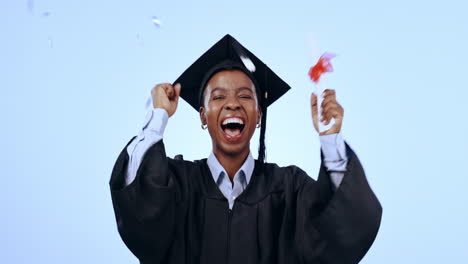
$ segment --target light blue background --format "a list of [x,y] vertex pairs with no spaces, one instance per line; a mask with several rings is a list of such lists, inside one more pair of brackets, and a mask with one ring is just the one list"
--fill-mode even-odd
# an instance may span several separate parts
[[[232,1],[131,1],[127,0],[35,1],[32,10],[28,9],[27,0],[15,1],[2,0],[0,6],[0,102],[1,174],[0,263],[138,263],[118,236],[108,186],[108,182],[113,164],[124,145],[140,129],[145,113],[144,105],[150,90],[157,83],[174,81],[183,70],[226,33],[230,33],[261,58],[294,88],[269,110],[267,139],[268,160],[283,165],[296,164],[316,178],[319,165],[319,140],[311,124],[309,100],[312,85],[307,75],[308,68],[313,64],[307,39],[313,34],[319,41],[320,50],[338,53],[331,82],[345,111],[343,134],[363,162],[370,183],[384,207],[383,221],[377,239],[362,263],[464,263],[468,260],[467,136],[468,9],[464,1]],[[182,101],[166,129],[165,140],[169,156],[182,153],[186,159],[204,158],[210,153],[211,142],[207,132],[200,129],[198,114]],[[150,22],[154,15],[163,21],[159,29]],[[258,132],[252,141],[252,152],[257,153]]]

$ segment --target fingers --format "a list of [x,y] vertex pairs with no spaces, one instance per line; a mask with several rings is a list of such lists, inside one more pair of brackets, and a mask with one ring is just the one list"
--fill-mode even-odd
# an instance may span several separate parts
[[324,98],[325,97],[330,96],[336,96],[336,91],[332,89],[325,89],[323,93]]
[[314,93],[312,93],[311,96],[311,105],[312,119],[314,127],[317,130],[315,131],[319,131],[318,122],[318,110],[317,106],[318,100],[317,95]]
[[336,94],[334,90],[330,90],[328,89],[324,91],[323,96],[322,104],[321,105],[322,109],[326,107],[327,104],[332,103],[337,103],[336,98]]
[[324,91],[324,98],[321,105],[322,109],[322,116],[320,121],[327,125],[329,124],[332,118],[334,118],[340,120],[342,119],[344,114],[344,110],[341,105],[337,102],[336,97],[336,92],[333,90],[328,89]]
[[[317,94],[312,94],[311,99],[311,103],[313,123],[316,130],[321,135],[326,135],[330,134],[339,133],[341,129],[344,114],[344,110],[341,105],[337,102],[336,97],[336,92],[330,89],[326,89],[322,94],[322,98],[317,98]],[[325,125],[329,125],[333,117],[335,121],[334,124],[330,129],[320,133],[319,128],[319,121]],[[318,117],[318,110],[317,112],[318,101],[321,101],[321,115],[322,116]],[[318,120],[320,117],[320,121]]]
[[335,110],[341,113],[342,112],[344,112],[343,108],[337,103],[330,103],[323,107],[322,110],[322,114],[326,115],[326,116],[330,115],[331,111],[333,111]]
[[175,95],[174,87],[171,85],[169,84],[165,84],[167,85],[162,86],[166,93],[169,99],[172,100],[174,99]]
[[317,95],[314,93],[311,94],[311,99],[312,113],[315,114],[317,113]]
[[164,83],[156,85],[152,90],[151,93],[154,97],[154,95],[164,96],[168,98],[170,100],[177,100],[180,95],[181,85],[177,84],[173,86],[169,83]]
[[177,103],[180,96],[181,89],[181,85],[182,84],[178,83],[174,85],[175,100],[176,102]]
[[166,87],[171,84],[165,83],[161,84],[159,84],[154,87],[151,91],[151,93],[154,97],[154,95],[159,95],[163,94],[161,92],[165,92],[163,93],[164,95],[168,96],[166,89],[167,89]]
[[321,122],[326,121],[327,125],[331,119],[332,118],[338,119],[342,119],[342,118],[344,114],[344,109],[337,103],[331,103],[326,106],[326,107],[322,109],[322,115]]
[[312,106],[316,106],[317,102],[317,95],[314,93],[312,93],[311,96],[311,104]]
[[178,83],[174,85],[174,88],[176,96],[179,97],[180,95],[181,88],[181,84],[179,83]]
[[174,85],[174,86],[170,84],[165,84],[163,87],[165,90],[168,97],[171,101],[175,101],[177,102],[180,95],[181,87],[180,83],[178,83]]
[[330,109],[326,112],[324,114],[321,120],[322,123],[323,121],[325,125],[328,125],[333,117],[336,120],[341,119],[343,116],[343,112],[342,108],[333,108],[331,109]]

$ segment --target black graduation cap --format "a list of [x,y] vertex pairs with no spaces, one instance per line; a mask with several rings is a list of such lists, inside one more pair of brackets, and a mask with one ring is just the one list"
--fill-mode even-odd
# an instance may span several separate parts
[[180,83],[182,87],[180,96],[192,106],[195,110],[199,111],[201,104],[203,91],[209,79],[216,73],[223,70],[237,69],[242,71],[251,78],[257,90],[257,97],[262,108],[262,115],[259,154],[258,160],[263,162],[265,158],[265,146],[264,142],[266,123],[267,107],[273,103],[289,90],[290,86],[277,75],[264,63],[235,39],[231,35],[227,34],[200,57],[186,70],[181,75],[173,84]]

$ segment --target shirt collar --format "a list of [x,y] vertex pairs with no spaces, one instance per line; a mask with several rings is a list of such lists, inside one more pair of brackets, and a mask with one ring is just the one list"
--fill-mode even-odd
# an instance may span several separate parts
[[[222,172],[223,173],[227,176],[227,174],[225,170],[219,162],[213,152],[211,152],[207,160],[207,164],[211,172],[213,178],[216,183],[218,183],[218,180]],[[250,151],[247,157],[247,158],[243,164],[240,168],[236,173],[236,175],[240,173],[242,171],[245,175],[247,184],[249,183],[254,170],[255,162],[251,153]]]

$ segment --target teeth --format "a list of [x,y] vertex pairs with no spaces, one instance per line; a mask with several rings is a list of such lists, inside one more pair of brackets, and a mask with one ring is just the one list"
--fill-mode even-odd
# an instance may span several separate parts
[[231,123],[235,123],[243,125],[245,123],[239,118],[228,118],[224,120],[222,124],[222,125],[226,125]]

